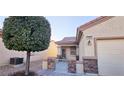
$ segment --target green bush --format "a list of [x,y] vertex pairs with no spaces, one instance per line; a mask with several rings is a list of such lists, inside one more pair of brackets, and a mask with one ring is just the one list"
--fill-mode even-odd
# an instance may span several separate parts
[[3,31],[3,41],[6,47],[7,48],[11,50],[24,51],[33,51],[33,52],[37,51],[41,51],[47,49],[49,45],[51,33],[51,30],[49,22],[47,21],[45,17],[35,16],[11,16],[13,17],[6,18],[4,22]]
[[6,18],[4,22],[3,29],[3,36],[2,36],[5,47],[9,49],[9,50],[26,51],[27,51],[27,55],[26,66],[25,75],[28,75],[29,71],[30,63],[30,53],[33,52],[38,51],[42,51],[48,48],[50,42],[51,30],[50,25],[48,21],[45,17],[41,16],[11,16],[7,18]]

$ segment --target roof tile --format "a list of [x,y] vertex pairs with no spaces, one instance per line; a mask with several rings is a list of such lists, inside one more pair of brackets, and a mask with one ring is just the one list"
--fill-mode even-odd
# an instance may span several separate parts
[[60,41],[55,42],[58,44],[76,44],[76,37],[65,37]]

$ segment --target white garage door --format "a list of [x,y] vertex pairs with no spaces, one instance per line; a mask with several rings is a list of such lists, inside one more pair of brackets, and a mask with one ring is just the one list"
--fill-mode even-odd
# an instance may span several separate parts
[[102,75],[124,75],[124,39],[117,39],[113,40],[99,40],[97,41],[97,45],[98,61],[98,66],[99,74]]

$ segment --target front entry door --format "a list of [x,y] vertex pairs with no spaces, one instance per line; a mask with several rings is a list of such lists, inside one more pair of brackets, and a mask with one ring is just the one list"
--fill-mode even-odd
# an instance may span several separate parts
[[66,49],[62,49],[62,58],[66,59]]

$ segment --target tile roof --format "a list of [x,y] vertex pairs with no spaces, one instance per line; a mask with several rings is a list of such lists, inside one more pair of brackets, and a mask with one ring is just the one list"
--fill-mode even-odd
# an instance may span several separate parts
[[65,37],[60,41],[55,42],[59,45],[64,44],[76,44],[76,37]]

